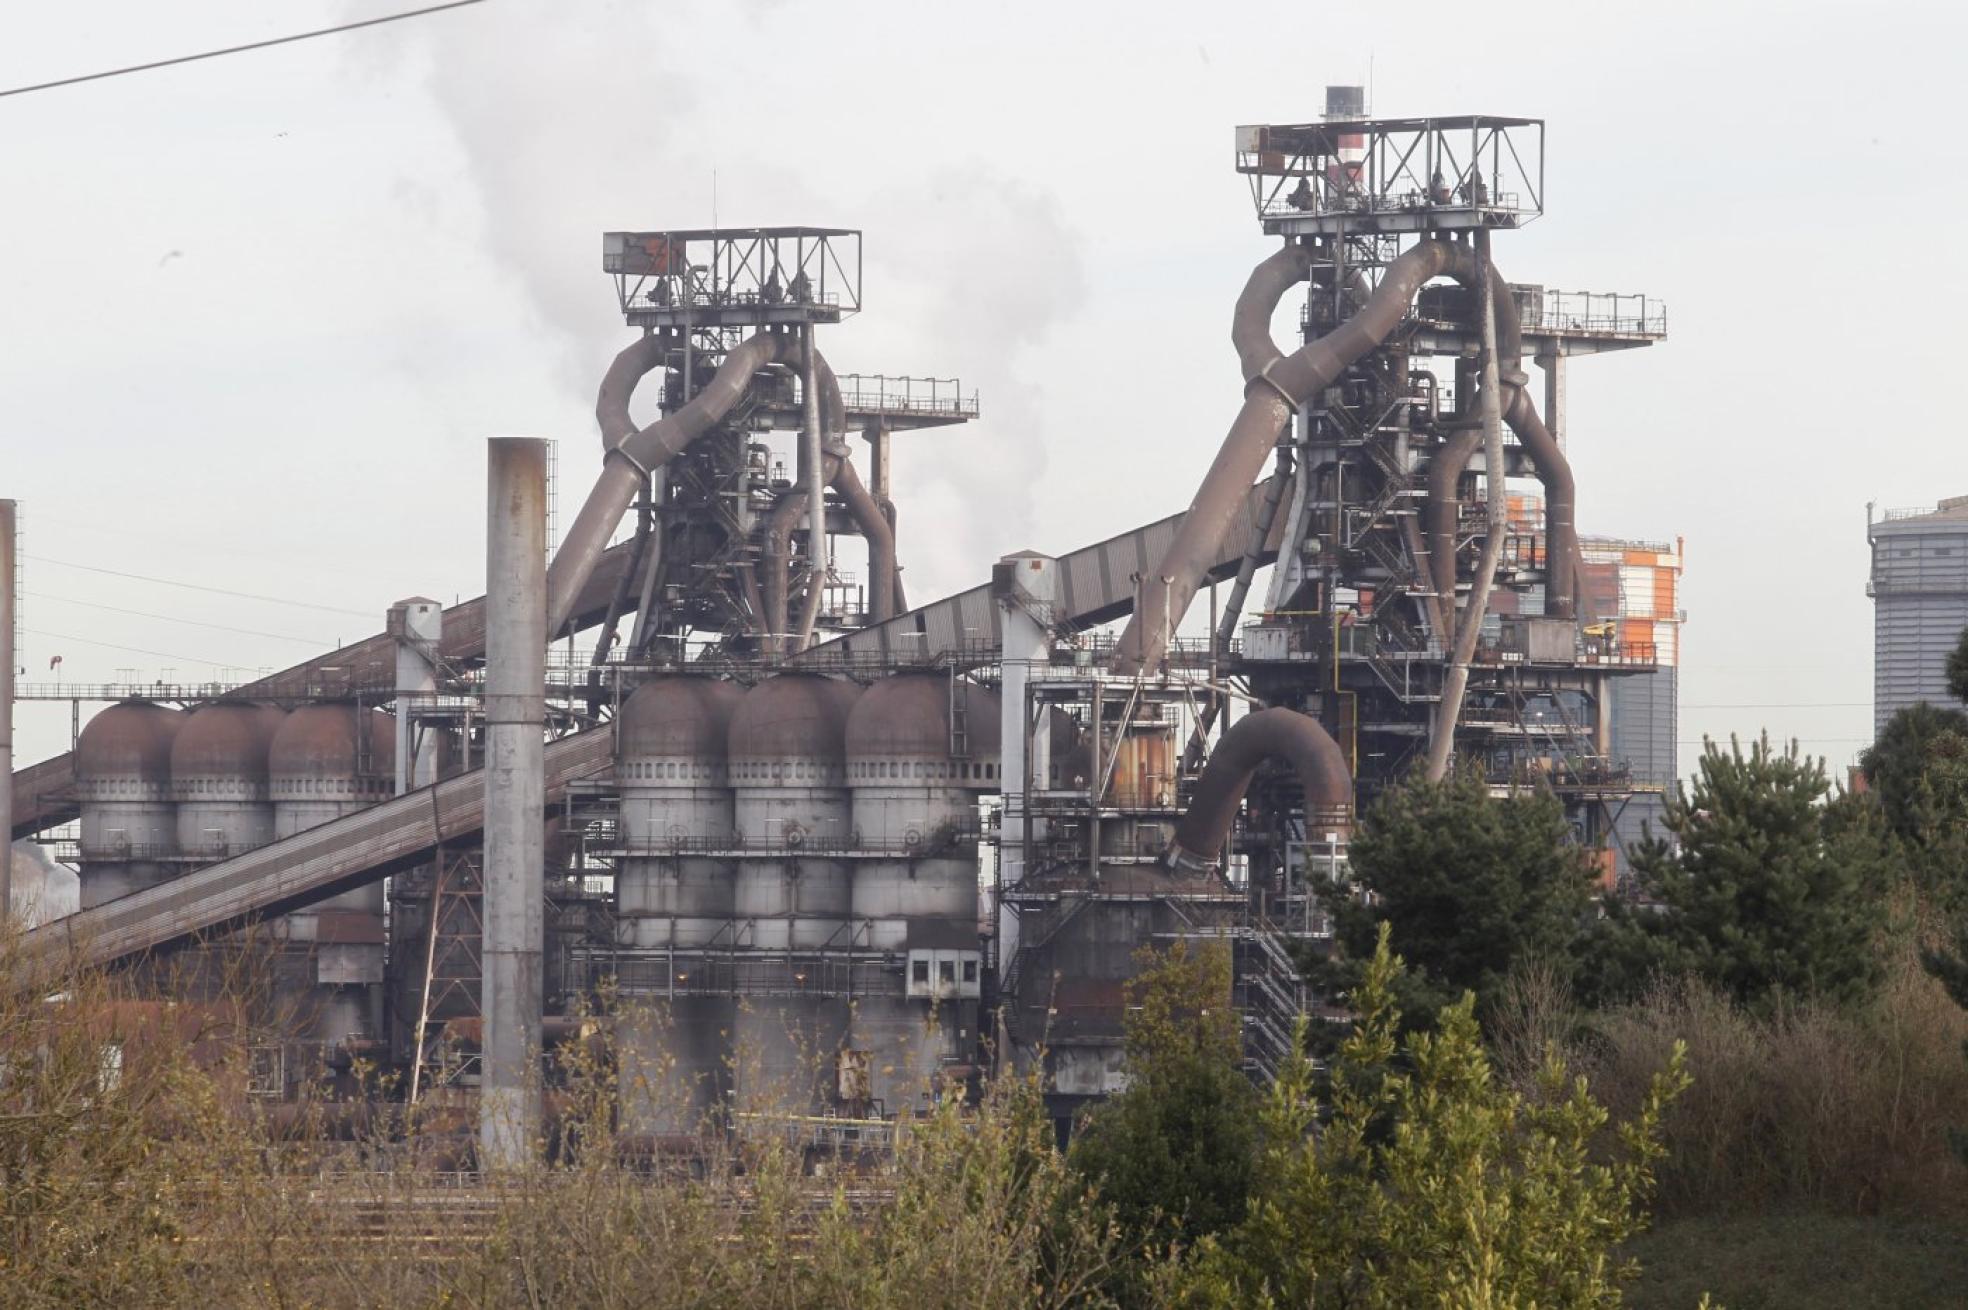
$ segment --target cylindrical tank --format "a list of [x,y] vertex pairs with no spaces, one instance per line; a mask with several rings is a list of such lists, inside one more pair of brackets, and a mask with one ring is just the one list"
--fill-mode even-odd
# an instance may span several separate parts
[[623,854],[616,873],[617,939],[625,954],[619,976],[631,1018],[622,1033],[622,1103],[625,1119],[634,1132],[686,1133],[700,1126],[724,1090],[736,1006],[728,988],[718,988],[702,951],[731,945],[735,871],[731,862],[696,853],[732,845],[734,816],[726,756],[731,718],[745,691],[739,685],[698,676],[668,676],[644,684],[627,697],[617,718],[615,767]]
[[[390,798],[394,771],[394,722],[391,715],[345,702],[320,702],[296,708],[283,719],[272,738],[267,761],[275,839],[283,839]],[[310,995],[294,998],[311,1012],[311,1031],[324,1044],[379,1033],[384,961],[385,889],[380,881],[342,893],[283,919],[288,942],[307,948],[312,964]]]
[[978,931],[977,829],[980,793],[998,791],[1000,713],[997,695],[983,688],[928,673],[898,675],[873,684],[855,706],[847,728],[847,755],[857,849],[880,858],[862,858],[854,870],[851,904],[858,947],[880,951],[902,964],[889,989],[859,994],[849,1046],[867,1058],[853,1062],[867,1071],[864,1094],[893,1114],[927,1103],[938,1068],[959,1060],[974,1038],[983,963]]
[[843,850],[851,832],[851,806],[845,773],[845,728],[850,708],[861,692],[854,684],[810,674],[783,674],[761,682],[744,695],[733,716],[728,743],[736,836],[748,853],[738,864],[734,901],[739,933],[736,989],[741,997],[733,1031],[738,1103],[744,1109],[784,1108],[799,1114],[819,1109],[829,1100],[848,1017],[846,969],[851,888],[848,864],[827,852]]
[[198,708],[185,719],[173,742],[171,757],[172,792],[177,805],[177,841],[181,855],[218,862],[273,841],[273,807],[269,788],[268,757],[273,736],[286,715],[277,707],[244,703],[220,702]]
[[151,702],[132,700],[112,705],[94,716],[80,734],[74,754],[75,791],[80,811],[81,904],[84,909],[163,881],[176,873],[177,826],[170,785],[171,749],[185,716],[180,712]]

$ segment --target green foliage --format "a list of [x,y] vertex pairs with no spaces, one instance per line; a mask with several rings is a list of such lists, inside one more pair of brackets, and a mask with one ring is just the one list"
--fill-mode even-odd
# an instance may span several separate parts
[[1880,889],[1884,856],[1881,835],[1849,802],[1826,804],[1830,787],[1822,760],[1801,755],[1794,743],[1779,752],[1763,737],[1746,754],[1735,739],[1726,752],[1707,741],[1697,777],[1667,801],[1663,822],[1676,841],[1652,837],[1632,852],[1637,880],[1658,907],[1609,907],[1609,921],[1593,941],[1602,951],[1593,989],[1599,997],[1636,993],[1651,973],[1699,976],[1740,1002],[1763,1006],[1779,994],[1856,1001],[1868,995],[1880,976],[1876,939],[1886,917]]
[[[1968,755],[1968,715],[1958,709],[1919,702],[1894,713],[1873,743],[1860,755],[1860,766],[1873,795],[1877,797],[1895,834],[1905,841],[1919,841],[1923,830],[1923,803],[1930,806],[1936,798],[1932,795],[1930,774],[1937,761],[1951,761],[1957,776]],[[1962,653],[1958,648],[1949,667]]]
[[1964,630],[1955,648],[1949,655],[1945,665],[1945,678],[1950,693],[1957,702],[1968,703],[1968,630]]
[[871,1225],[838,1195],[815,1245],[814,1280],[802,1304],[852,1306],[860,1310],[915,1310],[958,1305],[1060,1307],[1105,1305],[1103,1286],[1112,1279],[1122,1245],[1115,1227],[1055,1149],[1041,1089],[1033,1078],[1008,1077],[991,1084],[982,1106],[970,1114],[949,1100],[910,1132],[898,1163],[896,1196]]
[[1226,943],[1210,943],[1194,950],[1179,940],[1166,953],[1142,952],[1143,969],[1129,985],[1126,1037],[1130,1086],[1093,1111],[1080,1128],[1069,1156],[1071,1166],[1111,1207],[1127,1243],[1134,1248],[1163,1250],[1231,1227],[1243,1218],[1256,1149],[1256,1093],[1240,1069],[1240,1020],[1231,1005],[1232,960]]
[[[1354,877],[1376,895],[1372,905],[1344,899],[1335,907],[1340,942],[1356,962],[1372,952],[1380,924],[1391,926],[1393,944],[1411,964],[1398,985],[1405,1012],[1432,1014],[1467,989],[1486,1007],[1512,969],[1532,958],[1562,966],[1589,908],[1594,872],[1589,855],[1573,842],[1560,800],[1546,790],[1525,790],[1497,799],[1479,775],[1462,774],[1437,784],[1415,779],[1387,791],[1366,815],[1349,848]],[[1344,987],[1351,978],[1323,978]]]
[[1315,1101],[1315,1073],[1302,1044],[1264,1105],[1257,1187],[1244,1222],[1217,1238],[1206,1239],[1179,1281],[1182,1302],[1195,1306],[1536,1306],[1549,1309],[1618,1305],[1621,1285],[1633,1272],[1614,1257],[1618,1245],[1642,1229],[1664,1110],[1688,1083],[1678,1051],[1658,1073],[1638,1114],[1608,1132],[1608,1115],[1554,1053],[1547,1056],[1531,1096],[1521,1095],[1494,1077],[1467,996],[1440,1016],[1436,1030],[1397,1041],[1400,1017],[1393,998],[1401,968],[1384,925],[1354,1001],[1360,1019],[1334,1062],[1329,1107]]

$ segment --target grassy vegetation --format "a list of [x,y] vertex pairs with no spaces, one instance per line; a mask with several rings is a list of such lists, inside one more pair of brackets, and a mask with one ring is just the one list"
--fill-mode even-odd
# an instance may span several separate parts
[[1629,1244],[1628,1251],[1642,1263],[1642,1278],[1627,1292],[1627,1304],[1638,1310],[1687,1310],[1705,1291],[1730,1310],[1925,1310],[1968,1305],[1968,1221],[1905,1217],[1802,1214],[1691,1218],[1669,1223]]

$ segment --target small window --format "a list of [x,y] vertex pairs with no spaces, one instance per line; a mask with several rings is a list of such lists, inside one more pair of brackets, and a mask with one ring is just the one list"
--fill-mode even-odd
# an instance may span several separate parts
[[947,984],[955,983],[955,965],[953,961],[939,961],[938,970],[940,982]]
[[1936,547],[1933,553],[1937,556],[1950,556],[1954,553],[1953,548],[1949,547]]
[[918,959],[912,962],[912,979],[914,983],[926,985],[929,980],[929,964],[927,960]]
[[978,979],[978,961],[971,959],[966,959],[963,963],[963,979],[965,983],[976,983]]

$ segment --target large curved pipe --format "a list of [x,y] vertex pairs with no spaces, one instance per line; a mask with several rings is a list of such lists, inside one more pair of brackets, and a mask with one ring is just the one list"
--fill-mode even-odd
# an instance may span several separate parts
[[[1517,435],[1545,491],[1547,612],[1555,617],[1573,617],[1577,611],[1575,484],[1568,460],[1540,418],[1526,388],[1527,376],[1521,368],[1521,328],[1515,299],[1502,275],[1492,274],[1491,303],[1494,311],[1503,422]],[[1448,612],[1452,614],[1455,580],[1456,486],[1480,439],[1460,443],[1460,432],[1436,453],[1430,469],[1428,498],[1424,510],[1433,587]],[[1459,246],[1447,272],[1474,295],[1479,293],[1479,275],[1474,252]]]
[[1421,286],[1447,269],[1458,247],[1435,238],[1419,242],[1389,265],[1378,287],[1357,312],[1331,331],[1288,356],[1283,357],[1269,337],[1268,322],[1284,290],[1303,277],[1310,255],[1275,253],[1257,267],[1239,300],[1232,334],[1247,376],[1244,403],[1154,575],[1140,580],[1134,612],[1117,645],[1113,668],[1124,674],[1152,673],[1160,669],[1173,634],[1286,422],[1299,405],[1333,381],[1349,365],[1379,345],[1396,326]]
[[1224,734],[1200,776],[1191,803],[1178,824],[1164,863],[1188,871],[1209,866],[1219,858],[1240,804],[1257,769],[1268,759],[1283,759],[1295,769],[1303,789],[1308,830],[1327,823],[1344,829],[1350,818],[1352,780],[1340,747],[1316,720],[1287,708],[1270,708],[1247,715]]
[[663,346],[659,338],[646,337],[622,351],[607,372],[597,403],[597,415],[608,445],[601,474],[563,540],[548,570],[548,635],[556,638],[571,616],[574,603],[645,477],[710,429],[738,403],[758,371],[768,364],[800,358],[798,338],[762,331],[732,349],[710,382],[687,405],[645,428],[636,429],[626,412],[635,381],[662,362]]
[[839,494],[845,508],[867,543],[868,557],[870,620],[875,623],[884,622],[893,617],[896,610],[895,591],[897,572],[896,549],[892,526],[881,507],[862,482],[850,459],[843,456],[829,485]]

